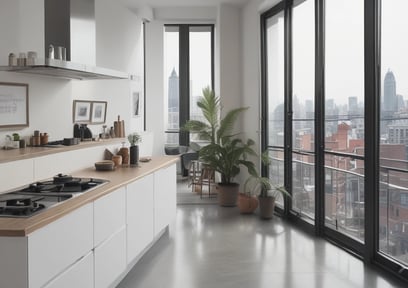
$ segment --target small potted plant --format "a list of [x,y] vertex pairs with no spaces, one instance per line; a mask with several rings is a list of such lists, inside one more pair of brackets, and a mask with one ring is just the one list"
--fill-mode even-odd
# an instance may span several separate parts
[[[276,200],[280,195],[284,196],[291,197],[291,196],[284,186],[280,186],[275,184],[267,177],[255,176],[252,180],[255,184],[255,188],[257,188],[259,205],[260,217],[263,219],[269,219],[273,218],[274,209]],[[268,154],[268,151],[264,151],[261,155],[261,162],[265,165],[270,165],[271,161]]]
[[139,157],[139,147],[140,146],[136,145],[142,141],[141,135],[136,132],[135,132],[128,135],[128,140],[131,146],[130,147],[129,155],[130,157],[129,164],[132,165],[138,165]]
[[247,178],[247,179],[244,184],[243,192],[240,192],[238,198],[238,207],[241,214],[251,214],[255,211],[258,206],[259,201],[258,201],[257,197],[258,191],[260,187],[257,176],[252,176],[252,175]]

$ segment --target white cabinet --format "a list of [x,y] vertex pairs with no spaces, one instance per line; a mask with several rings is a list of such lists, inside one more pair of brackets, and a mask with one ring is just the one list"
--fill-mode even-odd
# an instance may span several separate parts
[[93,252],[91,252],[77,262],[60,275],[58,276],[47,285],[46,284],[45,288],[71,288],[75,287],[88,288],[94,288],[94,273],[93,275],[94,267],[94,263]]
[[153,225],[154,221],[153,216],[153,201],[154,191],[153,174],[150,174],[132,183],[127,186],[127,198],[126,202],[127,208],[127,217],[126,215],[127,223],[127,264],[131,263],[153,240]]
[[106,239],[120,229],[126,225],[126,204],[126,188],[122,187],[117,190],[106,195],[99,199],[94,202],[94,246],[96,247]]
[[92,250],[93,246],[93,204],[88,204],[80,208],[42,228],[34,232],[28,236],[28,280],[30,288],[41,287],[51,279],[55,277]]
[[126,230],[124,226],[122,229],[118,231],[110,238],[105,241],[94,250],[95,279],[95,288],[101,288],[110,287],[113,282],[125,271],[126,267]]
[[176,165],[174,164],[170,166],[159,170],[154,173],[154,236],[158,235],[162,230],[172,222],[175,217],[176,213],[176,192],[177,188],[176,175]]
[[94,279],[95,287],[109,287],[121,274],[126,268],[126,188],[122,187],[115,191],[108,194],[94,202]]

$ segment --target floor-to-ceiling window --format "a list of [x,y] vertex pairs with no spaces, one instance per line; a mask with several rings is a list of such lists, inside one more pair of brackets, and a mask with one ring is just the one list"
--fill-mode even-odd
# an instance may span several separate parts
[[[271,161],[269,168],[269,176],[277,186],[282,186],[284,183],[284,142],[285,137],[284,128],[284,107],[285,103],[284,84],[284,14],[280,7],[277,11],[273,11],[273,15],[266,20],[264,34],[264,40],[266,41],[265,50],[265,58],[266,64],[263,68],[265,71],[265,84],[263,87],[266,96],[264,99],[264,107],[267,107],[267,113],[264,126],[267,126],[265,145],[268,150]],[[276,199],[279,206],[283,206],[283,198]]]
[[200,119],[201,113],[196,104],[199,97],[202,96],[202,89],[208,86],[213,88],[214,58],[214,25],[203,25],[182,24],[178,25],[166,25],[164,29],[164,91],[167,99],[166,136],[166,144],[177,145],[189,145],[189,138],[188,133],[179,130],[189,119]]
[[271,179],[285,184],[292,195],[280,209],[298,224],[311,229],[318,235],[328,238],[346,249],[359,255],[368,263],[376,263],[403,279],[408,280],[408,174],[408,83],[408,63],[406,54],[408,43],[403,33],[408,21],[404,14],[408,7],[408,0],[289,0],[280,2],[261,16],[262,38],[262,91],[263,147],[274,153],[275,166],[264,170]]
[[315,103],[314,98],[315,94],[314,87],[315,43],[314,1],[295,1],[292,13],[292,108],[293,112],[292,127],[292,196],[293,194],[292,210],[298,212],[303,217],[314,219],[315,209],[315,147],[315,135],[314,131],[315,127],[315,114],[314,110]]
[[408,265],[408,59],[407,55],[408,47],[408,41],[403,31],[408,25],[406,14],[408,10],[408,0],[381,0],[381,71],[380,92],[381,96],[379,154],[380,159],[379,196],[379,216],[378,239],[379,251],[406,266]]
[[325,7],[325,114],[324,126],[325,130],[324,140],[325,174],[325,226],[339,232],[359,241],[364,241],[364,105],[364,0],[325,0]]

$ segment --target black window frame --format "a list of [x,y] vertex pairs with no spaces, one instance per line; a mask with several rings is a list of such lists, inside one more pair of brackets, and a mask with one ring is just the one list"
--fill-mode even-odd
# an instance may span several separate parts
[[[364,138],[365,154],[359,159],[365,161],[365,176],[364,180],[365,194],[364,226],[365,230],[364,243],[358,242],[345,235],[331,229],[325,226],[325,205],[324,201],[325,185],[325,177],[318,177],[324,175],[325,155],[325,132],[324,128],[325,114],[325,68],[325,0],[314,0],[315,6],[315,178],[315,223],[310,223],[291,210],[291,199],[287,198],[283,209],[276,207],[277,212],[303,229],[318,236],[326,239],[356,256],[367,264],[372,264],[384,271],[407,283],[408,279],[408,268],[379,251],[378,239],[379,235],[379,170],[380,166],[379,155],[381,75],[381,0],[364,0],[364,120],[365,134]],[[291,93],[291,78],[292,60],[291,41],[292,35],[290,19],[293,0],[283,0],[265,12],[260,15],[261,39],[261,106],[261,129],[262,133],[261,144],[262,151],[276,147],[268,147],[268,112],[266,44],[266,23],[267,19],[283,11],[285,16],[285,84],[285,122],[285,141],[284,147],[285,157],[285,186],[291,192],[291,178],[292,128]],[[263,166],[261,175],[268,176],[268,167]]]
[[[211,89],[214,89],[214,58],[215,60],[214,51],[214,43],[215,35],[214,37],[215,25],[213,24],[165,24],[164,27],[177,27],[179,32],[179,103],[179,126],[182,127],[190,118],[190,81],[189,77],[190,73],[189,48],[189,33],[191,27],[210,27],[211,35]],[[189,146],[190,141],[188,131],[178,130],[166,130],[165,133],[179,133],[179,145],[184,146]]]

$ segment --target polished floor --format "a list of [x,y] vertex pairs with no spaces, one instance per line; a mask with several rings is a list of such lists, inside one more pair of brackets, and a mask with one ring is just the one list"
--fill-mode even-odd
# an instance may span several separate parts
[[255,215],[240,215],[236,208],[224,208],[217,205],[178,205],[176,221],[170,232],[164,235],[141,259],[117,287],[124,288],[266,288],[317,287],[326,288],[367,287],[371,288],[390,287],[408,287],[373,270],[351,255],[322,239],[312,237],[276,217],[269,221],[261,220]]

